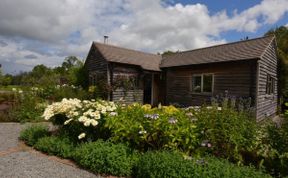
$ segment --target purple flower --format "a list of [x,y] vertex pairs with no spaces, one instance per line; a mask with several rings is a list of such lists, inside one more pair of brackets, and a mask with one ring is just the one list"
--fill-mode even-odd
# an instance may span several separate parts
[[190,113],[186,113],[186,114],[188,117],[192,117],[193,115],[193,113],[189,112]]
[[202,147],[206,147],[211,148],[212,146],[212,145],[208,140],[204,140],[201,144]]
[[202,141],[201,145],[202,147],[206,147],[209,142],[208,140],[203,140],[205,141]]
[[151,114],[151,119],[155,120],[159,118],[159,114],[153,114],[152,116]]
[[159,118],[159,114],[145,114],[144,117],[147,118],[155,120]]
[[169,118],[168,122],[171,124],[176,124],[177,123],[177,119],[176,119],[172,117],[170,118]]
[[150,118],[152,116],[149,114],[145,114],[144,117],[146,118]]

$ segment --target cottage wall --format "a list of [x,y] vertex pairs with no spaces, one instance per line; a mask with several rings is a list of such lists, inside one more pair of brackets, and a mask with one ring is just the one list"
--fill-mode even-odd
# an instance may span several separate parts
[[[258,75],[259,75],[258,79],[257,96],[258,94],[257,101],[257,120],[262,120],[266,117],[274,116],[276,114],[277,110],[277,101],[278,97],[277,84],[278,83],[277,76],[277,64],[278,66],[275,46],[275,42],[273,39],[273,42],[269,45],[259,61],[258,62]],[[275,81],[274,86],[275,90],[273,94],[266,94],[267,79],[267,75],[269,75],[273,77]]]
[[103,80],[107,81],[107,69],[108,63],[98,50],[98,49],[93,46],[95,45],[92,45],[88,54],[87,58],[85,62],[85,67],[88,72],[89,78],[89,84],[92,84],[93,77],[99,78],[103,78]]
[[[165,69],[166,73],[166,104],[178,104],[181,106],[185,106],[198,105],[209,104],[212,96],[228,94],[230,96],[246,98],[250,98],[255,101],[256,85],[256,64],[255,60],[249,60],[245,61],[242,61],[222,63],[206,64],[200,65],[196,65],[185,67],[179,67],[169,68]],[[214,86],[212,94],[198,94],[192,92],[192,74],[201,74],[203,73],[210,73],[214,74]]]
[[129,78],[133,78],[137,80],[134,87],[132,88],[134,89],[129,88],[125,88],[125,86],[122,86],[118,88],[115,88],[113,92],[112,93],[112,100],[114,101],[118,101],[123,99],[127,104],[138,102],[139,103],[143,103],[143,82],[140,78],[141,78],[141,71],[139,67],[137,66],[114,63],[111,63],[110,66],[111,83],[112,87],[115,83],[119,82],[119,78],[124,78],[128,79]]

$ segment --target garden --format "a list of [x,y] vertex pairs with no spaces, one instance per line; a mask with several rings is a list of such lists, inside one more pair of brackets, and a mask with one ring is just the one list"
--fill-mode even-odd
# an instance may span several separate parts
[[151,105],[142,105],[137,103],[129,105],[102,100],[69,98],[50,103],[43,109],[42,118],[46,121],[52,122],[58,128],[50,132],[46,126],[32,126],[21,132],[20,139],[37,150],[53,155],[72,160],[81,167],[97,174],[124,177],[217,177],[242,177],[283,177],[288,176],[288,122],[286,117],[282,122],[281,126],[269,121],[257,124],[246,109],[239,110],[232,100],[225,97],[220,104],[216,102],[210,106],[179,108],[172,106],[165,106],[151,107]]

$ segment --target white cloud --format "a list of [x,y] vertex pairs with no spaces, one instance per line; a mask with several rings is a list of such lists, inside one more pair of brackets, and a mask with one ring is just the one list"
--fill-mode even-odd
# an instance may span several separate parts
[[[258,4],[239,13],[236,8],[231,17],[224,10],[211,15],[206,5],[200,3],[184,5],[180,4],[170,5],[164,3],[163,0],[88,0],[79,1],[75,0],[59,0],[55,1],[37,0],[10,0],[0,2],[0,62],[8,59],[21,64],[32,65],[43,63],[51,66],[59,63],[59,60],[63,60],[64,56],[73,55],[85,57],[88,51],[92,41],[103,41],[103,35],[109,35],[109,42],[121,46],[153,52],[160,52],[166,50],[181,50],[197,48],[227,42],[221,37],[221,33],[229,31],[250,32],[255,32],[264,25],[274,24],[276,22],[288,12],[288,0],[264,0]],[[37,58],[27,59],[29,55],[37,56]]]
[[93,0],[86,0],[87,3],[79,3],[79,1],[73,0],[60,0],[56,1],[36,0],[11,0],[7,1],[0,1],[0,33],[3,35],[14,36],[27,37],[25,38],[40,40],[56,42],[60,41],[66,38],[71,32],[87,27],[92,21],[94,16],[91,16],[91,12],[93,12]]
[[[31,51],[23,49],[21,45],[21,44],[9,41],[6,46],[0,48],[0,63],[4,63],[3,68],[4,68],[4,72],[9,73],[14,72],[14,71],[16,67],[19,72],[23,69],[32,69],[34,65],[43,64],[51,67],[53,66],[62,64],[63,58],[57,56],[53,56],[45,55]],[[9,63],[9,68],[5,68],[5,64],[6,64]]]

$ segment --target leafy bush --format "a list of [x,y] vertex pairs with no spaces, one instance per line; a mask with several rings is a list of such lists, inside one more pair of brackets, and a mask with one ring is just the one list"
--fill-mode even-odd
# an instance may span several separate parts
[[276,177],[283,177],[288,175],[288,171],[287,173],[288,167],[288,119],[286,118],[285,117],[281,125],[277,125],[277,124],[271,121],[263,124],[261,131],[260,129],[259,131],[257,139],[258,140],[255,149],[257,156],[259,166],[264,166],[268,172],[272,175]]
[[255,119],[249,117],[249,115],[245,112],[241,112],[237,111],[233,108],[229,107],[225,107],[220,108],[216,106],[212,106],[210,107],[206,107],[196,108],[194,107],[187,109],[187,115],[189,115],[192,120],[195,120],[201,142],[201,146],[198,150],[203,151],[201,150],[207,151],[219,157],[227,158],[233,161],[242,161],[241,152],[246,151],[253,149],[256,137],[257,126]]
[[52,155],[56,155],[65,158],[70,158],[72,157],[75,145],[68,139],[54,136],[49,136],[51,137],[46,137],[40,138],[34,146],[36,149],[49,154]]
[[151,105],[146,105],[142,106],[138,104],[134,104],[127,107],[117,109],[117,115],[110,115],[106,120],[106,125],[111,131],[112,136],[111,139],[116,142],[124,142],[129,143],[131,147],[140,149],[141,150],[155,149],[168,148],[177,148],[187,152],[192,151],[197,144],[196,125],[187,117],[183,111],[176,108],[172,106],[165,106],[151,109]]
[[163,178],[167,177],[171,178],[175,177],[176,178],[206,178],[210,177],[217,178],[260,178],[271,177],[268,175],[266,175],[260,172],[256,172],[256,170],[252,168],[246,167],[240,167],[232,164],[225,160],[218,159],[210,157],[203,159],[192,159],[188,157],[184,158],[180,153],[174,152],[163,151],[159,152],[148,152],[143,155],[136,164],[134,168],[134,177],[141,178]]
[[52,120],[53,124],[59,125],[61,130],[64,130],[65,134],[75,137],[73,138],[85,141],[93,141],[98,139],[100,134],[104,137],[106,135],[105,131],[106,131],[104,127],[101,127],[103,124],[105,118],[109,113],[113,113],[116,109],[115,103],[107,101],[102,100],[94,101],[84,100],[82,101],[78,99],[68,99],[64,98],[61,102],[56,102],[48,106],[45,110],[43,115],[46,120]]
[[122,144],[114,144],[106,142],[100,140],[95,142],[86,143],[78,147],[75,151],[74,158],[77,163],[82,166],[96,173],[110,174],[117,176],[127,176],[131,175],[132,171],[132,167],[134,163],[137,158],[137,155],[131,151],[128,147]]
[[19,122],[34,122],[43,121],[43,119],[41,116],[44,110],[47,105],[44,100],[38,97],[36,92],[32,90],[33,88],[30,90],[25,91],[19,90],[18,93],[16,89],[16,91],[14,91],[16,101],[15,102],[10,112],[10,117],[17,118],[15,119]]
[[37,141],[41,138],[49,135],[49,132],[47,127],[42,125],[34,125],[29,127],[24,130],[21,131],[20,136],[19,138],[25,142],[26,144],[31,146],[35,145]]
[[89,97],[89,93],[85,90],[80,87],[76,87],[72,85],[65,85],[65,84],[63,85],[47,86],[42,89],[38,94],[41,98],[46,99],[50,101],[60,101],[64,98],[77,98],[82,100],[84,99],[88,99]]

